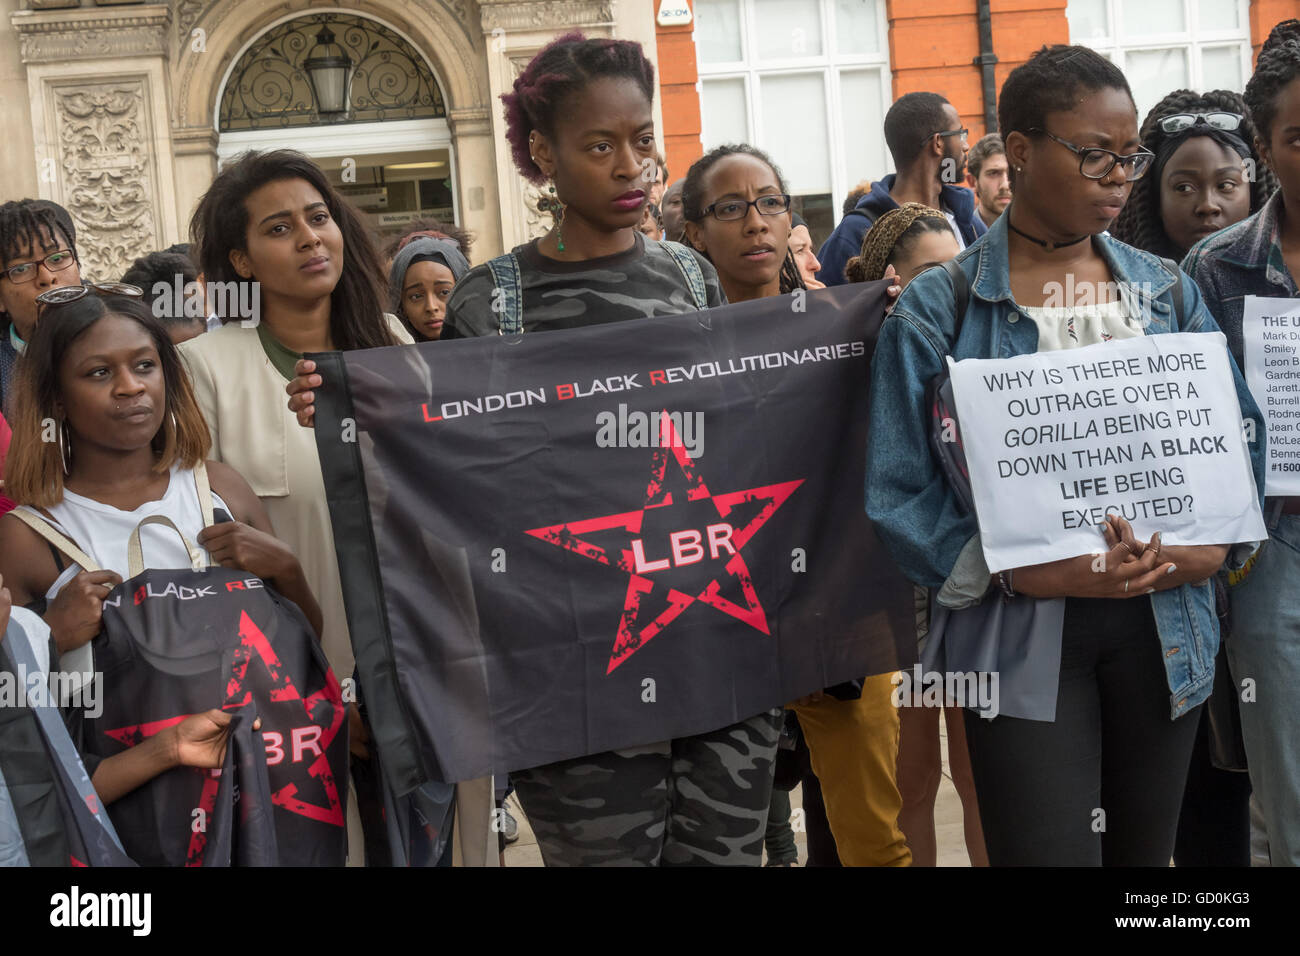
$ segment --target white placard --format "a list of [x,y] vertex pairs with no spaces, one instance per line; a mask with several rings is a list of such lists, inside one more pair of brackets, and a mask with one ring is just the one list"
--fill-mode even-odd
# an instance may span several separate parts
[[1225,544],[1266,538],[1224,335],[1220,333],[1176,333],[1145,336],[997,360],[966,360],[952,364],[952,382],[986,561],[993,572],[1098,552],[1105,546],[1097,528],[1108,511],[1125,516],[1143,541],[1159,530],[1165,545]]
[[1249,390],[1263,413],[1267,437],[1266,494],[1283,496],[1300,495],[1300,299],[1245,296],[1242,326],[1245,368],[1244,373]]

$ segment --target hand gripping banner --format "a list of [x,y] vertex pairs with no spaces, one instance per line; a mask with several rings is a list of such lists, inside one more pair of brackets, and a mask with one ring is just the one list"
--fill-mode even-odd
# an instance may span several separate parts
[[390,784],[401,795],[428,780],[457,781],[716,729],[827,686],[911,665],[915,655],[914,591],[892,564],[863,511],[871,353],[883,318],[884,282],[769,298],[701,312],[545,333],[314,355],[325,384],[316,391],[316,431],[361,686]]

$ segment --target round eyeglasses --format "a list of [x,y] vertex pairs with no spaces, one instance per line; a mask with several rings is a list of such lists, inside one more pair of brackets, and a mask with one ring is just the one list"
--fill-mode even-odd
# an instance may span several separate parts
[[735,221],[743,219],[747,216],[751,206],[757,208],[760,214],[766,216],[774,216],[787,212],[791,205],[791,196],[787,194],[768,194],[751,201],[739,199],[728,199],[720,200],[710,205],[703,210],[701,217],[712,215],[719,221]]
[[40,264],[44,264],[47,270],[51,272],[59,272],[68,268],[77,261],[74,253],[69,250],[59,250],[40,259],[22,263],[12,266],[0,273],[16,284],[31,282],[36,279]]
[[1243,120],[1243,115],[1225,111],[1202,113],[1176,113],[1161,118],[1157,123],[1163,132],[1171,134],[1181,132],[1199,124],[1203,124],[1219,130],[1230,131],[1238,130]]
[[1142,178],[1149,169],[1155,157],[1153,152],[1142,150],[1123,156],[1110,150],[1098,147],[1082,147],[1067,141],[1041,128],[1030,128],[1028,132],[1041,133],[1075,153],[1080,159],[1079,171],[1084,177],[1096,180],[1104,179],[1118,163],[1125,167],[1127,180],[1134,181]]

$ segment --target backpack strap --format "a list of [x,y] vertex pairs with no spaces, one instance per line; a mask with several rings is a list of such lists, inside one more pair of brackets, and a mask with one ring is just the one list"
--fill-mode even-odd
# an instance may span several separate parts
[[85,571],[92,572],[100,570],[99,566],[69,538],[56,528],[43,516],[25,506],[21,506],[12,510],[11,514],[29,527],[46,541],[73,561]]
[[1169,272],[1174,279],[1174,284],[1171,290],[1173,301],[1174,314],[1177,320],[1177,328],[1181,329],[1184,327],[1185,311],[1183,283],[1183,274],[1176,262],[1168,258],[1160,257],[1160,261],[1165,270]]
[[158,524],[172,529],[180,538],[190,559],[192,571],[201,571],[205,566],[203,551],[188,540],[184,534],[171,519],[164,515],[155,514],[143,518],[132,531],[128,540],[128,579],[136,577],[145,569],[140,536],[143,527],[152,524]]
[[868,228],[874,225],[875,219],[864,209],[856,207],[842,216],[841,222],[849,216],[860,216],[868,221]]
[[[493,277],[495,288],[501,291],[503,305],[499,319],[499,335],[514,335],[523,333],[522,279],[517,256],[512,252],[489,260],[486,264]],[[496,312],[496,301],[492,306]]]
[[194,468],[192,473],[202,519],[202,527],[206,528],[215,524],[212,494],[205,463],[201,458]]
[[954,309],[954,332],[952,342],[949,347],[949,351],[955,348],[969,303],[969,281],[966,275],[954,259],[944,262],[942,266],[949,277],[953,288],[955,304]]
[[703,273],[695,256],[683,245],[677,242],[665,240],[658,242],[665,252],[673,259],[687,283],[697,310],[704,310],[708,308],[707,289]]

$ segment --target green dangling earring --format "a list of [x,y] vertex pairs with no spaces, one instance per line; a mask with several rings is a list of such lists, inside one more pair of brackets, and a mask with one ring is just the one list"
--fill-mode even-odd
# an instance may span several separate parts
[[551,206],[553,215],[555,219],[558,249],[561,252],[565,251],[562,235],[562,229],[564,214],[564,205],[556,198],[554,184],[552,183],[549,188],[551,195]]

